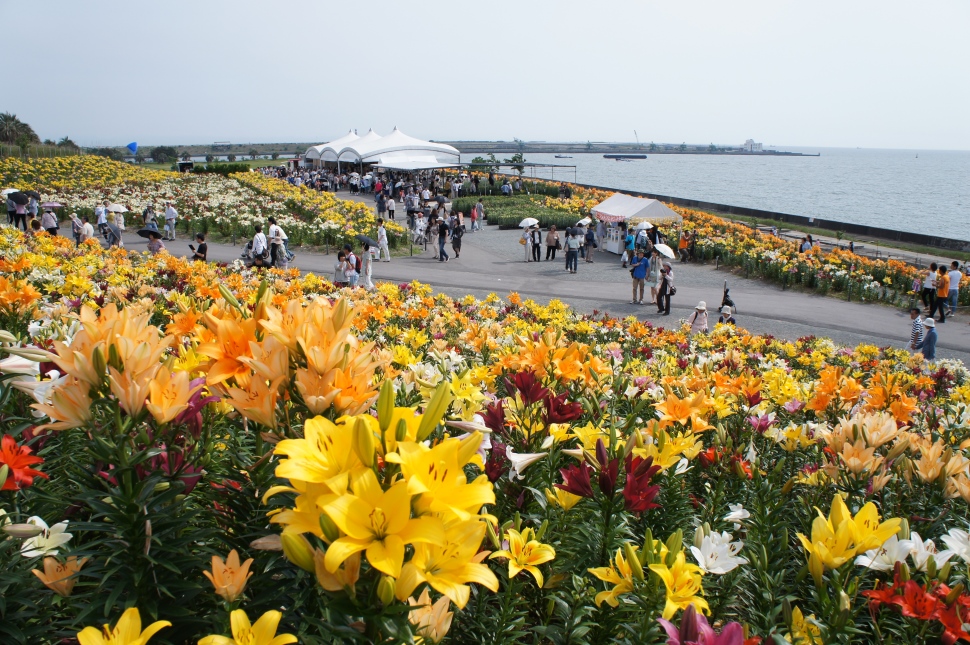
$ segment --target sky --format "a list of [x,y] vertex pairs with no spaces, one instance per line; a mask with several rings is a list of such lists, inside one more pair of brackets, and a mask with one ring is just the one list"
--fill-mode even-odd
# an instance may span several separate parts
[[634,130],[642,142],[736,145],[748,139],[779,146],[970,150],[970,37],[970,1],[800,0],[733,1],[672,0],[440,2],[436,0],[359,2],[214,0],[139,2],[107,0],[0,0],[0,24],[25,27],[8,34],[0,61],[0,111],[14,113],[45,138],[68,136],[82,145],[179,144],[328,141],[354,129],[385,134],[395,126],[414,137],[441,140],[634,141]]

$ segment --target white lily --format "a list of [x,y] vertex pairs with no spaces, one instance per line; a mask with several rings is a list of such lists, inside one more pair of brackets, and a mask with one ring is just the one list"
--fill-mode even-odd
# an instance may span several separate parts
[[732,522],[734,525],[736,530],[741,528],[742,521],[750,518],[750,513],[746,510],[745,510],[741,504],[729,504],[730,512],[723,517],[724,521]]
[[511,446],[506,446],[506,455],[511,463],[511,467],[509,473],[509,480],[523,479],[523,473],[526,468],[537,461],[545,457],[549,453],[527,453],[517,454],[512,450]]
[[72,534],[66,532],[68,521],[62,521],[49,528],[44,520],[36,516],[28,518],[27,523],[41,529],[41,533],[34,537],[25,540],[21,547],[21,554],[25,557],[35,557],[58,554],[58,549],[69,542],[72,538]]
[[879,548],[869,550],[856,558],[855,565],[862,566],[878,571],[889,571],[893,570],[897,562],[904,562],[910,554],[913,548],[913,543],[909,540],[899,540],[897,536],[893,535]]
[[911,538],[912,546],[911,553],[915,567],[919,570],[924,572],[927,571],[928,560],[932,557],[937,568],[941,567],[956,554],[952,551],[948,550],[938,551],[936,546],[932,539],[922,540],[920,535],[915,531],[911,531]]
[[690,546],[690,550],[701,569],[706,573],[721,575],[728,573],[742,564],[747,564],[748,560],[737,555],[743,547],[743,541],[732,541],[733,537],[729,532],[719,533],[713,532],[704,536],[700,546]]
[[964,560],[964,562],[970,562],[970,536],[966,531],[959,529],[951,529],[940,538],[953,554]]
[[678,463],[675,469],[675,474],[680,475],[684,474],[692,469],[689,460],[685,458],[681,458]]

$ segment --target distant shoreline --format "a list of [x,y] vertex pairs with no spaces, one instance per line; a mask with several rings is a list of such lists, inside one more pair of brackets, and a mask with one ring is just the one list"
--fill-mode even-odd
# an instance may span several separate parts
[[675,144],[599,143],[583,143],[504,141],[437,141],[454,147],[464,154],[484,153],[563,154],[589,154],[630,153],[651,155],[658,154],[672,154],[729,156],[747,156],[818,157],[821,153],[806,153],[776,150],[748,151],[734,147],[716,146],[712,144],[705,146],[693,144]]

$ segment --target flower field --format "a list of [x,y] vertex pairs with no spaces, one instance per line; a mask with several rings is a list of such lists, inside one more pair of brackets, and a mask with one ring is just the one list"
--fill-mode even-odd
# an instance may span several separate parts
[[970,375],[959,361],[926,362],[903,350],[840,346],[812,336],[791,343],[725,326],[699,337],[635,320],[577,314],[561,302],[540,306],[517,296],[451,299],[417,283],[341,291],[314,275],[217,266],[40,236],[28,239],[7,228],[0,231],[0,526],[0,641],[13,643],[150,644],[424,643],[953,643],[970,637],[961,627],[969,619]]
[[[227,177],[216,174],[179,175],[175,173],[150,170],[93,156],[83,156],[24,162],[13,159],[0,160],[0,186],[39,190],[44,199],[62,203],[72,212],[93,217],[94,207],[105,200],[124,205],[131,211],[126,216],[129,227],[140,228],[142,211],[151,204],[161,225],[166,202],[172,201],[180,214],[178,228],[186,233],[203,232],[229,238],[245,239],[252,237],[254,225],[274,216],[288,234],[291,245],[307,244],[316,246],[342,244],[361,232],[373,234],[376,229],[376,215],[366,205],[336,198],[330,193],[321,193],[256,173],[238,173]],[[404,229],[393,223],[388,223],[389,242],[399,238]]]

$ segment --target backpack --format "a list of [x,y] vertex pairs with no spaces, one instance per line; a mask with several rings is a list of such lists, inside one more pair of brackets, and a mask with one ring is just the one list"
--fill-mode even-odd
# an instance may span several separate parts
[[359,274],[361,274],[362,266],[362,262],[360,257],[355,254],[353,254],[355,259],[354,268],[355,266],[355,271]]

